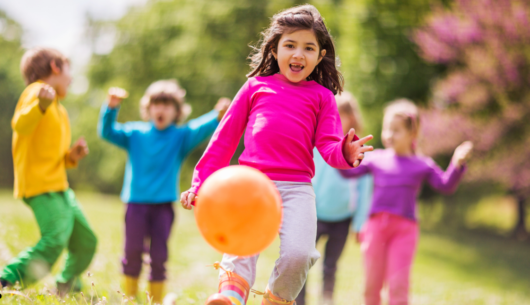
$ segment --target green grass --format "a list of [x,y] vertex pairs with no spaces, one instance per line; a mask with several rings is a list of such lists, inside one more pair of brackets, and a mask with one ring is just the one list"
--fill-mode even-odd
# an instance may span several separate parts
[[[466,231],[458,232],[437,228],[423,229],[414,268],[411,299],[413,305],[458,304],[530,304],[530,245],[508,239]],[[104,296],[109,304],[122,304],[122,298],[117,292],[120,288],[120,258],[122,254],[124,206],[117,197],[79,192],[78,197],[99,239],[98,252],[90,268],[91,277],[84,276],[84,298],[78,294],[75,299],[66,299],[66,304],[88,304],[93,294],[93,303]],[[217,272],[208,265],[220,259],[221,255],[206,244],[197,231],[192,213],[178,207],[177,219],[171,236],[167,291],[178,294],[177,304],[203,304],[208,295],[215,291],[217,286]],[[21,201],[12,199],[10,192],[4,191],[0,193],[0,267],[21,250],[37,241],[39,233],[31,211]],[[340,261],[336,295],[337,304],[361,304],[363,274],[359,246],[351,239]],[[54,288],[53,276],[48,276],[38,284],[22,292],[28,294],[35,304],[60,304],[59,300],[48,292]],[[260,256],[257,281],[254,288],[260,290],[264,289],[278,253],[278,241]],[[310,272],[308,287],[310,304],[317,304],[320,287],[321,260]],[[21,297],[4,295],[0,304],[24,304],[29,302]],[[260,305],[260,298],[251,296],[248,305]],[[142,275],[141,292],[146,288],[146,271]],[[56,273],[62,264],[62,259],[53,268],[52,273]],[[486,217],[483,210],[476,219]],[[143,295],[139,302],[146,302]],[[318,244],[321,251],[323,243]]]

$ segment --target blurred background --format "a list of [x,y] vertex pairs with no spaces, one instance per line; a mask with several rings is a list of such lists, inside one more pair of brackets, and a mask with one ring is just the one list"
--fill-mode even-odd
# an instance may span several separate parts
[[[347,89],[357,97],[361,105],[365,123],[363,134],[374,134],[374,147],[381,147],[380,136],[383,106],[396,98],[408,98],[422,107],[422,152],[433,157],[445,169],[455,147],[464,140],[473,140],[476,150],[464,183],[453,196],[441,197],[427,187],[423,190],[420,211],[423,230],[446,230],[472,233],[473,239],[498,240],[501,244],[481,244],[488,249],[502,244],[519,249],[515,256],[504,257],[498,248],[486,265],[501,263],[510,272],[516,275],[530,270],[528,260],[520,259],[529,250],[528,199],[530,192],[530,6],[529,0],[325,0],[305,1],[283,0],[80,0],[74,1],[0,0],[0,144],[0,188],[11,190],[13,181],[10,121],[18,98],[24,87],[19,68],[20,58],[26,48],[43,45],[59,49],[71,59],[74,75],[70,93],[64,101],[70,115],[74,137],[85,136],[89,144],[90,154],[77,169],[69,171],[69,178],[74,190],[117,195],[121,188],[126,157],[124,152],[97,138],[96,131],[98,112],[109,86],[120,86],[131,92],[119,114],[119,121],[139,120],[139,99],[149,84],[157,79],[176,78],[187,91],[186,99],[193,107],[192,118],[211,110],[218,97],[233,97],[245,81],[249,69],[247,57],[274,13],[282,9],[308,2],[318,7],[334,37]],[[204,145],[188,158],[181,174],[181,190],[189,187],[193,167],[201,155]],[[527,287],[530,283],[523,275],[520,284]]]

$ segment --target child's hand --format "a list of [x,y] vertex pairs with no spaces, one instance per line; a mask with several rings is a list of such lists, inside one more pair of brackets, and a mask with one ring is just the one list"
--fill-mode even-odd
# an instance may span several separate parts
[[122,100],[128,97],[128,92],[125,90],[121,88],[115,87],[113,87],[109,89],[108,94],[108,107],[111,108],[115,108],[119,106]]
[[69,157],[72,162],[75,163],[82,159],[88,155],[89,151],[87,143],[84,138],[85,137],[80,137],[71,148]]
[[181,194],[181,198],[180,201],[184,209],[191,210],[192,208],[192,204],[195,200],[196,198],[196,194],[189,191],[186,191]]
[[219,111],[218,120],[221,121],[221,120],[228,109],[231,103],[231,101],[229,98],[223,97],[224,98],[220,98],[214,108],[215,110]]
[[473,148],[473,143],[470,141],[465,141],[456,148],[452,159],[452,162],[455,167],[460,168],[467,162],[471,155]]
[[44,84],[41,88],[37,96],[39,100],[39,106],[42,112],[44,113],[56,97],[56,93],[53,87],[50,86],[46,84]]
[[359,166],[360,162],[364,157],[364,153],[368,151],[372,151],[374,147],[370,146],[362,146],[367,142],[374,138],[370,135],[356,141],[353,141],[355,135],[355,131],[352,127],[348,133],[347,138],[344,144],[343,149],[343,154],[345,158],[349,164],[353,164],[353,168]]

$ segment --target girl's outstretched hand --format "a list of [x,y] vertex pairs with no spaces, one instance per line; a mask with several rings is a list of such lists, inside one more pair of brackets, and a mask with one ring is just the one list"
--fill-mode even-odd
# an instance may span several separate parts
[[119,106],[122,100],[128,97],[128,92],[125,90],[121,88],[115,87],[113,87],[109,89],[108,94],[108,107],[111,108],[115,108]]
[[355,141],[353,141],[355,135],[355,131],[352,127],[349,131],[345,142],[343,148],[343,154],[345,158],[349,164],[353,164],[353,168],[359,166],[360,162],[364,157],[364,153],[368,151],[373,151],[373,146],[362,146],[373,138],[372,134]]
[[221,121],[229,107],[231,103],[231,101],[229,98],[223,97],[221,98],[220,98],[214,108],[215,110],[219,111],[218,120]]
[[465,165],[468,160],[471,156],[471,155],[473,148],[473,143],[470,141],[465,141],[456,148],[452,159],[452,162],[455,167],[460,168],[464,165]]
[[196,198],[196,194],[189,191],[186,191],[181,194],[181,198],[180,201],[184,209],[191,210],[192,208],[192,204],[195,200]]

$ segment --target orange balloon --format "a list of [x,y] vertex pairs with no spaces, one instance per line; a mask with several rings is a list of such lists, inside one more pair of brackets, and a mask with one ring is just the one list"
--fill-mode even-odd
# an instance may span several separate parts
[[273,182],[264,174],[253,168],[245,166],[229,166],[214,173],[206,180],[199,190],[195,207],[195,216],[201,234],[211,246],[220,252],[240,256],[249,256],[257,254],[262,251],[272,243],[278,234],[282,219],[282,211],[281,198]]

